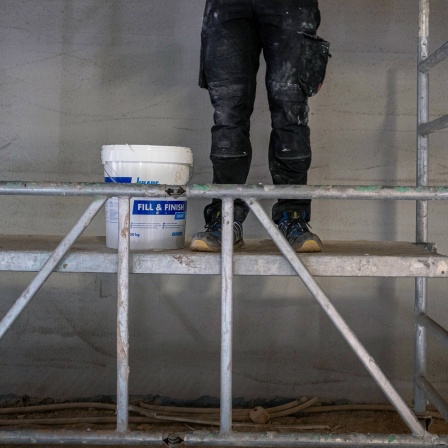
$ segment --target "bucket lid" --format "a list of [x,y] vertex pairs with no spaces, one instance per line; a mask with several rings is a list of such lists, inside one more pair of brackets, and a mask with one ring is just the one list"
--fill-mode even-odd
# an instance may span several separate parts
[[168,163],[188,164],[192,165],[193,161],[193,157],[191,149],[186,147],[163,146],[143,145],[126,145],[106,145],[102,146],[101,158],[103,164],[110,162],[145,162]]

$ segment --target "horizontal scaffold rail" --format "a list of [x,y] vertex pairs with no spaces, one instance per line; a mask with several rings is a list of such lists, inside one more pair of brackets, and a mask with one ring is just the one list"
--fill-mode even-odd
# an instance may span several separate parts
[[235,432],[227,434],[221,434],[215,431],[194,431],[183,433],[177,433],[171,437],[167,434],[136,431],[121,433],[103,430],[96,430],[92,432],[67,430],[31,430],[15,431],[1,430],[0,435],[0,442],[12,444],[78,444],[101,445],[107,444],[119,446],[199,446],[233,446],[266,448],[279,446],[295,448],[299,446],[318,447],[358,447],[362,446],[379,447],[401,447],[405,448],[422,447],[444,447],[448,445],[448,437],[427,434],[423,437],[409,435],[341,434],[297,433],[281,433],[267,432],[259,433]]
[[95,196],[154,197],[185,196],[189,198],[239,198],[266,199],[288,198],[293,199],[338,199],[361,200],[415,200],[419,201],[440,200],[448,200],[448,186],[430,186],[426,187],[402,186],[363,185],[345,186],[321,185],[316,186],[294,185],[221,185],[211,184],[183,186],[99,183],[40,182],[8,182],[2,181],[0,185],[0,195],[70,196]]

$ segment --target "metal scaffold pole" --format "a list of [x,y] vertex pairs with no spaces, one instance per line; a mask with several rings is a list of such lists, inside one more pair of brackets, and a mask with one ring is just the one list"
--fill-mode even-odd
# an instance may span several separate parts
[[[415,321],[415,366],[414,371],[415,379],[421,376],[426,377],[427,353],[427,337],[425,327]],[[428,57],[429,48],[429,0],[420,0],[420,18],[418,46],[418,60],[419,64]],[[429,121],[429,74],[418,72],[417,127]],[[429,136],[417,133],[417,187],[428,187],[428,148]],[[416,208],[416,243],[428,243],[428,201],[417,201]],[[415,312],[416,316],[427,312],[427,278],[416,278],[415,295]],[[424,413],[426,409],[426,399],[424,390],[420,388],[417,381],[415,381],[414,394],[414,409],[416,413]]]
[[222,202],[222,291],[221,314],[221,395],[220,418],[220,432],[223,434],[230,433],[232,429],[232,353],[233,319],[233,220],[234,206],[233,199],[224,199]]
[[128,326],[129,317],[129,252],[130,222],[129,217],[130,207],[129,198],[125,197],[119,197],[119,232],[118,255],[118,283],[117,324],[117,431],[125,433],[128,429],[128,423],[129,419],[128,415],[129,397],[128,384],[129,386],[129,324]]

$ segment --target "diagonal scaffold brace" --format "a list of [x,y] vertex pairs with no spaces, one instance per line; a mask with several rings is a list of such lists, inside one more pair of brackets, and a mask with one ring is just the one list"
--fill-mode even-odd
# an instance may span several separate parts
[[395,408],[414,435],[419,436],[429,436],[416,417],[409,408],[382,371],[337,310],[312,276],[290,245],[264,210],[256,199],[248,199],[246,202],[282,253],[289,262],[300,278],[344,338],[391,403]]

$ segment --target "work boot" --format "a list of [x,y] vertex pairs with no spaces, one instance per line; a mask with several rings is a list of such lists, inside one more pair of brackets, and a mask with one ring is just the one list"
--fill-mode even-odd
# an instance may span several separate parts
[[[222,229],[221,214],[219,211],[209,223],[205,224],[206,232],[199,232],[193,235],[190,247],[191,251],[208,252],[220,252],[222,244]],[[242,222],[235,221],[233,225],[233,242],[234,248],[244,247]]]
[[300,253],[313,252],[320,252],[322,249],[322,243],[318,236],[310,232],[308,223],[305,218],[307,213],[301,210],[300,211],[290,212],[284,212],[283,217],[278,223],[278,227],[289,243],[295,251]]

